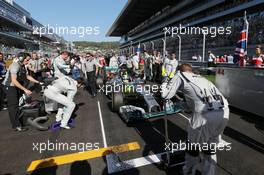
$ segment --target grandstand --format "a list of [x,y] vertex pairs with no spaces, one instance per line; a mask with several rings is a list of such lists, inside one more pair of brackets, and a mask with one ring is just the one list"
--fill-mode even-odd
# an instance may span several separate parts
[[51,35],[43,35],[42,37],[33,34],[33,27],[43,27],[43,25],[34,19],[31,14],[12,0],[0,0],[0,51],[6,54],[13,54],[17,53],[20,49],[27,50],[41,50],[45,52],[51,52],[56,50],[59,48],[66,48],[66,41],[60,37],[55,34]]
[[[121,37],[120,46],[122,52],[130,52],[132,47],[135,49],[140,42],[141,44],[141,49],[150,50],[156,49],[162,51],[163,45],[164,27],[181,25],[186,26],[194,26],[201,27],[205,26],[224,27],[231,27],[231,34],[227,35],[218,35],[215,37],[206,36],[206,51],[210,50],[219,55],[224,54],[234,54],[235,45],[239,37],[239,33],[242,29],[244,12],[246,11],[249,24],[248,55],[254,54],[254,49],[255,45],[262,45],[264,42],[264,26],[264,0],[202,0],[198,1],[190,0],[173,1],[169,0],[157,1],[159,0],[129,0],[109,30],[106,36],[112,36]],[[192,55],[197,54],[202,55],[203,35],[180,35],[182,40],[182,57],[185,59],[191,59]],[[167,51],[178,51],[178,37],[167,37]]]

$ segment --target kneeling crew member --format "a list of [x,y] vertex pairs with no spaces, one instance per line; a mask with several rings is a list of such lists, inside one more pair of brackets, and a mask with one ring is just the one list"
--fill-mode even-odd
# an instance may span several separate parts
[[[63,114],[61,115],[56,115],[62,117],[60,127],[66,129],[72,129],[68,126],[68,122],[74,110],[76,105],[75,104],[73,101],[73,99],[77,91],[77,87],[79,87],[81,85],[82,81],[83,80],[79,79],[76,81],[66,76],[65,76],[56,80],[44,90],[44,96],[60,104],[64,105],[63,112],[62,110]],[[57,119],[56,117],[56,121],[59,121],[58,117]],[[67,96],[65,95],[63,95],[63,93],[67,94]],[[60,110],[57,111],[60,112]]]
[[[188,64],[182,64],[180,67],[180,71],[170,80],[163,83],[162,88],[162,97],[166,99],[170,99],[176,94],[177,90],[181,90],[185,95],[186,100],[187,104],[192,111],[192,115],[189,126],[188,131],[188,138],[186,147],[185,165],[183,169],[184,174],[190,174],[194,173],[200,160],[199,153],[202,152],[203,154],[202,165],[202,174],[211,175],[215,174],[216,156],[216,146],[219,142],[220,135],[221,135],[227,123],[229,116],[229,110],[227,101],[219,91],[211,82],[204,78],[199,75],[194,74],[192,71],[192,67]],[[202,149],[204,144],[212,149]]]

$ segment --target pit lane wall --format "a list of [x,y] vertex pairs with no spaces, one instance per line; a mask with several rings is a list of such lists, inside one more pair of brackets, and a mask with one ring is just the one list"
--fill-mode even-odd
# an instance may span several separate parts
[[230,105],[257,115],[264,117],[264,69],[253,68],[223,67],[217,67],[216,70],[216,82],[215,80],[216,85],[226,98],[227,98]]
[[235,67],[235,64],[221,63],[217,63],[215,66],[217,67],[208,67],[208,62],[199,62],[187,60],[183,60],[179,63],[186,63],[191,64],[194,68],[210,70],[216,74],[215,83],[216,85],[226,98],[227,98],[230,105],[248,112],[264,117],[264,69],[250,67],[244,68]]

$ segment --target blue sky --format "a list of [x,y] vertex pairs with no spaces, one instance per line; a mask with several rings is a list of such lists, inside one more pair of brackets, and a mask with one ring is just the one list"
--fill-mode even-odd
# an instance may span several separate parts
[[[30,12],[32,17],[44,25],[68,27],[94,27],[99,26],[99,35],[89,34],[82,38],[79,37],[79,35],[65,35],[63,36],[66,40],[77,41],[75,40],[100,41],[116,41],[120,39],[117,37],[105,37],[105,35],[108,30],[121,11],[127,1],[128,0],[15,0],[17,3]],[[95,32],[93,28],[93,32]]]

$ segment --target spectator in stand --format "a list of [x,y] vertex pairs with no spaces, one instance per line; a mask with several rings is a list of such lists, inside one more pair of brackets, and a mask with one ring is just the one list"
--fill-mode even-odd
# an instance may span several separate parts
[[192,56],[192,60],[195,61],[197,61],[198,58],[196,54]]
[[225,62],[229,61],[227,59],[227,55],[224,55],[224,62]]
[[214,60],[214,62],[215,64],[220,62],[220,58],[221,57],[217,56],[216,57]]
[[214,54],[210,51],[208,51],[208,56],[209,54],[208,59],[208,67],[212,67],[214,64],[215,61],[216,63],[216,58]]
[[227,57],[227,62],[233,64],[234,63],[233,60],[234,59],[233,55],[229,54]]
[[198,62],[201,62],[202,60],[202,59],[201,55],[198,55]]
[[256,54],[257,55],[253,56],[252,61],[253,66],[259,68],[263,67],[264,57],[264,56],[261,52],[261,47],[259,46],[257,46],[255,52],[256,50]]
[[221,55],[218,62],[223,63],[225,62],[225,58],[224,55]]
[[208,59],[209,62],[214,62],[216,58],[216,56],[210,51],[208,51],[209,56]]

